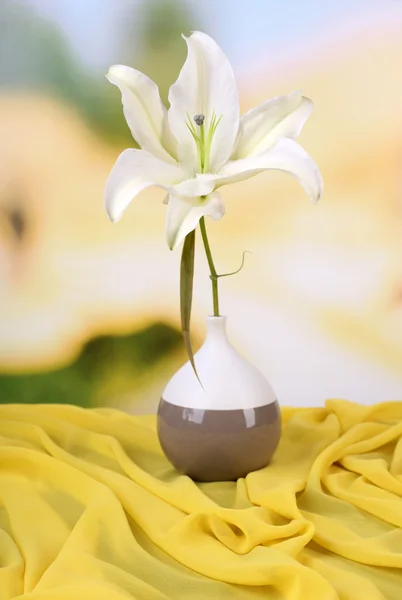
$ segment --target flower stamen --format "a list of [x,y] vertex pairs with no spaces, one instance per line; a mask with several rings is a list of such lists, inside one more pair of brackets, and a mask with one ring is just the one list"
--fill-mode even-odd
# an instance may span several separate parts
[[[217,119],[215,111],[213,111],[207,134],[205,131],[205,115],[201,114],[196,114],[192,120],[187,112],[187,118],[186,125],[190,132],[196,144],[198,157],[198,169],[199,173],[207,173],[209,169],[210,155],[213,137],[220,122],[223,115],[218,118]],[[198,126],[199,131],[195,128],[194,123]]]

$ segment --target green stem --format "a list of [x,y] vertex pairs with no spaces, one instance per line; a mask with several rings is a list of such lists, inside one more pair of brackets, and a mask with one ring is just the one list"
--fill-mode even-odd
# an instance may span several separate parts
[[200,223],[200,228],[203,242],[209,267],[210,271],[210,276],[212,284],[213,306],[214,316],[219,316],[219,309],[218,286],[218,276],[214,264],[210,247],[208,239],[207,234],[205,223],[205,218],[201,216]]

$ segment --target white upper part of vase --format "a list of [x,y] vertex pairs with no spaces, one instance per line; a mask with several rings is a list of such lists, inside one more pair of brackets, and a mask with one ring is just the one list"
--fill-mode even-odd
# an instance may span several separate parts
[[193,409],[216,410],[230,410],[255,408],[275,402],[276,397],[270,385],[264,376],[235,350],[229,341],[226,332],[226,316],[209,316],[207,320],[207,334],[204,344],[195,355],[194,359],[201,384],[198,380],[189,361],[175,373],[167,385],[162,396],[165,401],[175,405]]

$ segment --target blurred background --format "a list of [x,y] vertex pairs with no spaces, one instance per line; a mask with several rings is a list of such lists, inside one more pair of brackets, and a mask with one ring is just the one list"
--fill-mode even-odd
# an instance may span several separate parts
[[[181,337],[178,290],[180,251],[170,252],[165,242],[163,192],[149,189],[134,201],[119,224],[110,224],[103,207],[103,186],[119,152],[134,144],[122,114],[119,91],[103,77],[112,63],[123,63],[144,71],[158,83],[164,100],[186,57],[186,45],[180,36],[198,28],[212,35],[231,59],[238,81],[243,112],[269,98],[300,88],[316,105],[299,141],[318,163],[324,177],[325,193],[320,205],[312,206],[295,180],[283,174],[270,172],[222,190],[228,211],[222,222],[208,221],[211,245],[219,272],[237,269],[243,250],[249,250],[244,268],[237,276],[220,280],[221,311],[228,316],[228,328],[232,343],[268,377],[282,405],[322,405],[327,398],[343,398],[366,403],[402,399],[402,4],[397,0],[156,0],[0,0],[0,402],[74,403],[83,406],[113,406],[135,413],[154,412],[165,383],[186,358]],[[206,262],[200,244],[196,261],[193,319],[194,347],[201,345],[212,303]]]

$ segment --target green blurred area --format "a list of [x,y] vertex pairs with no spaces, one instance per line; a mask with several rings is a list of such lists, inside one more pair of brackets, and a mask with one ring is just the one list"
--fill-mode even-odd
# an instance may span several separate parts
[[[0,0],[0,91],[16,90],[40,92],[57,98],[77,109],[89,127],[106,141],[123,147],[135,145],[123,116],[119,91],[103,77],[96,77],[78,61],[62,32],[54,24],[46,20],[30,4],[9,0]],[[91,406],[108,402],[135,389],[143,376],[181,347],[182,339],[179,332],[162,323],[157,323],[146,329],[124,336],[99,337],[89,341],[76,361],[65,368],[44,373],[0,375],[0,403],[73,403],[83,406]],[[166,103],[169,87],[177,77],[185,58],[186,50],[181,35],[197,27],[193,16],[184,4],[163,0],[154,3],[145,1],[141,4],[133,3],[132,17],[126,21],[119,37],[120,47],[117,52],[120,61],[146,73],[159,84],[162,98]],[[11,229],[15,229],[15,216],[12,210],[0,217],[10,220]],[[140,30],[136,25],[139,9],[142,13]]]
[[107,403],[114,397],[129,395],[130,390],[136,388],[136,378],[140,378],[144,372],[160,362],[167,354],[176,352],[182,345],[182,338],[180,332],[162,323],[158,323],[128,336],[103,336],[90,340],[84,347],[77,360],[65,368],[49,372],[22,375],[0,374],[0,403],[71,403],[86,407]]
[[[124,145],[135,146],[121,109],[120,94],[104,77],[96,77],[77,60],[63,34],[54,24],[46,20],[30,5],[10,0],[0,0],[0,88],[29,90],[39,90],[51,94],[76,107],[91,128],[109,141]],[[125,23],[119,37],[120,48],[116,52],[119,61],[146,73],[158,84],[163,101],[167,104],[168,90],[177,77],[186,55],[186,49],[181,36],[200,26],[186,4],[167,0],[152,2],[145,0],[141,3],[132,3],[131,17]]]

